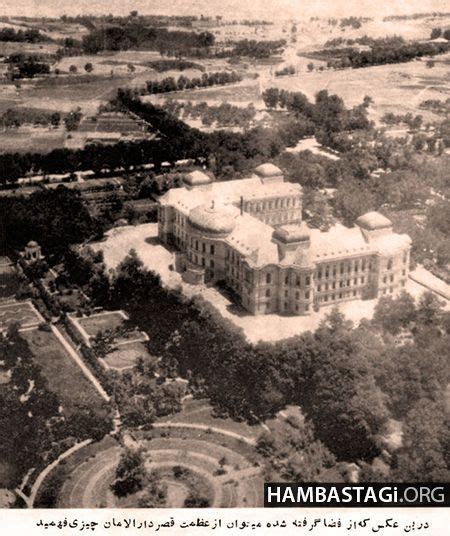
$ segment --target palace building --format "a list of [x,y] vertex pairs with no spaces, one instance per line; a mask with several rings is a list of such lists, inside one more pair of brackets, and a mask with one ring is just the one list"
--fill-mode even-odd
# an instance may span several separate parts
[[161,241],[178,248],[177,268],[182,271],[184,280],[190,284],[222,283],[232,290],[237,300],[245,309],[254,314],[277,313],[282,314],[305,315],[323,305],[339,303],[346,300],[369,299],[398,292],[407,284],[411,240],[408,235],[394,233],[389,219],[374,211],[359,217],[352,228],[336,225],[326,232],[310,228],[302,220],[302,189],[300,185],[285,182],[281,170],[271,164],[262,164],[250,178],[222,182],[214,181],[203,172],[195,171],[185,176],[184,187],[172,189],[160,198],[158,209],[159,237]]

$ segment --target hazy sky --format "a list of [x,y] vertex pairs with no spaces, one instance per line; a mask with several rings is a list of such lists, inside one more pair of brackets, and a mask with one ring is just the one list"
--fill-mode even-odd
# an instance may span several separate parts
[[62,14],[76,14],[87,13],[100,14],[105,13],[126,14],[131,10],[136,9],[143,14],[173,14],[212,15],[219,14],[235,18],[247,17],[284,18],[292,16],[299,18],[312,15],[325,16],[333,15],[340,16],[351,14],[373,16],[382,16],[388,14],[436,11],[450,11],[449,0],[168,0],[164,3],[159,0],[0,0],[0,14],[5,15],[49,16],[58,16]]

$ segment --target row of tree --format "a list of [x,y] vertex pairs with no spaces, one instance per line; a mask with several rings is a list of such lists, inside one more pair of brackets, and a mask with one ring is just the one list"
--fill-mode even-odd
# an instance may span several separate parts
[[328,66],[332,68],[359,68],[368,67],[374,65],[408,62],[412,60],[426,56],[434,56],[440,54],[444,54],[450,50],[450,43],[413,42],[412,43],[396,46],[375,46],[369,50],[344,49],[340,52],[336,50],[332,52],[339,57],[328,61]]
[[210,87],[216,85],[222,85],[235,83],[241,81],[242,77],[238,73],[234,72],[220,71],[221,72],[204,73],[201,77],[189,78],[181,74],[176,80],[174,77],[168,77],[161,80],[151,80],[146,82],[146,89],[148,94],[156,94],[184,90]]

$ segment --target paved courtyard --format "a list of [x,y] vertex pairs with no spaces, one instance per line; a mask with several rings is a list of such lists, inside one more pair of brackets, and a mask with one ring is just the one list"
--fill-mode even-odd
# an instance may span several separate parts
[[[276,314],[253,316],[232,302],[214,287],[198,286],[190,285],[182,281],[181,274],[169,269],[169,265],[175,265],[175,254],[159,243],[157,233],[158,227],[156,223],[150,223],[134,226],[128,226],[111,229],[105,240],[90,245],[96,250],[103,250],[107,268],[115,268],[132,248],[136,250],[137,254],[147,268],[158,273],[163,283],[172,288],[179,286],[187,296],[201,295],[204,299],[213,304],[223,317],[232,321],[235,325],[243,330],[249,342],[254,343],[260,341],[273,342],[300,334],[309,330],[315,330],[319,325],[322,319],[333,309],[333,305],[322,307],[318,313],[314,312],[309,316],[284,316]],[[343,302],[339,307],[346,317],[357,324],[361,319],[372,317],[377,300]],[[416,298],[429,289],[409,278],[406,290]],[[447,301],[446,309],[450,302]]]

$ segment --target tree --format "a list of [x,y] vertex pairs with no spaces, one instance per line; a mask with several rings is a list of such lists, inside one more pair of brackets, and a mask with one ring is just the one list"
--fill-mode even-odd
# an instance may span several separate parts
[[441,406],[431,400],[422,398],[412,407],[406,416],[403,428],[402,446],[395,454],[393,474],[393,480],[403,482],[425,482],[429,481],[442,482],[449,481],[450,473],[445,451],[448,446],[449,434],[444,412]]
[[116,469],[115,480],[111,487],[114,494],[119,497],[123,497],[137,492],[142,489],[145,479],[146,472],[145,468],[144,459],[141,451],[129,449],[125,449],[121,456],[119,463]]
[[138,508],[160,508],[166,506],[167,494],[167,485],[161,482],[156,473],[151,472],[146,476],[145,483],[145,488],[142,494],[139,498],[138,503]]
[[402,328],[408,328],[416,318],[416,309],[414,300],[412,296],[403,290],[399,297],[393,298],[390,296],[380,298],[375,308],[373,321],[385,330],[393,335],[397,335]]
[[273,109],[277,107],[279,98],[279,92],[278,88],[268,88],[263,92],[262,97],[265,104],[267,108]]
[[450,29],[446,29],[443,33],[442,36],[448,41],[450,41]]
[[314,67],[314,63],[310,62],[309,64],[308,62],[307,68],[309,72],[312,72],[313,71],[315,66]]
[[275,432],[264,432],[258,439],[256,449],[265,461],[269,480],[281,480],[289,482],[296,481],[321,481],[325,475],[335,464],[335,458],[323,444],[314,437],[314,429],[310,422],[300,422],[297,418],[291,418],[279,424]]
[[435,28],[433,28],[431,32],[430,39],[436,39],[440,37],[441,37],[442,33],[442,29],[437,27]]
[[84,68],[87,73],[91,73],[92,72],[94,68],[92,63],[90,62],[89,62],[85,64]]
[[307,381],[308,389],[302,406],[315,425],[317,436],[339,460],[354,461],[358,459],[371,459],[378,453],[377,438],[389,415],[386,405],[385,396],[376,384],[372,369],[364,355],[355,343],[351,330],[351,325],[336,308],[326,318],[315,333],[308,350],[312,353],[312,369]]
[[50,121],[52,126],[56,128],[57,127],[58,127],[61,121],[61,115],[59,112],[55,112],[51,114],[51,118]]
[[76,65],[72,64],[69,68],[69,72],[72,74],[76,74],[78,69],[77,69]]

